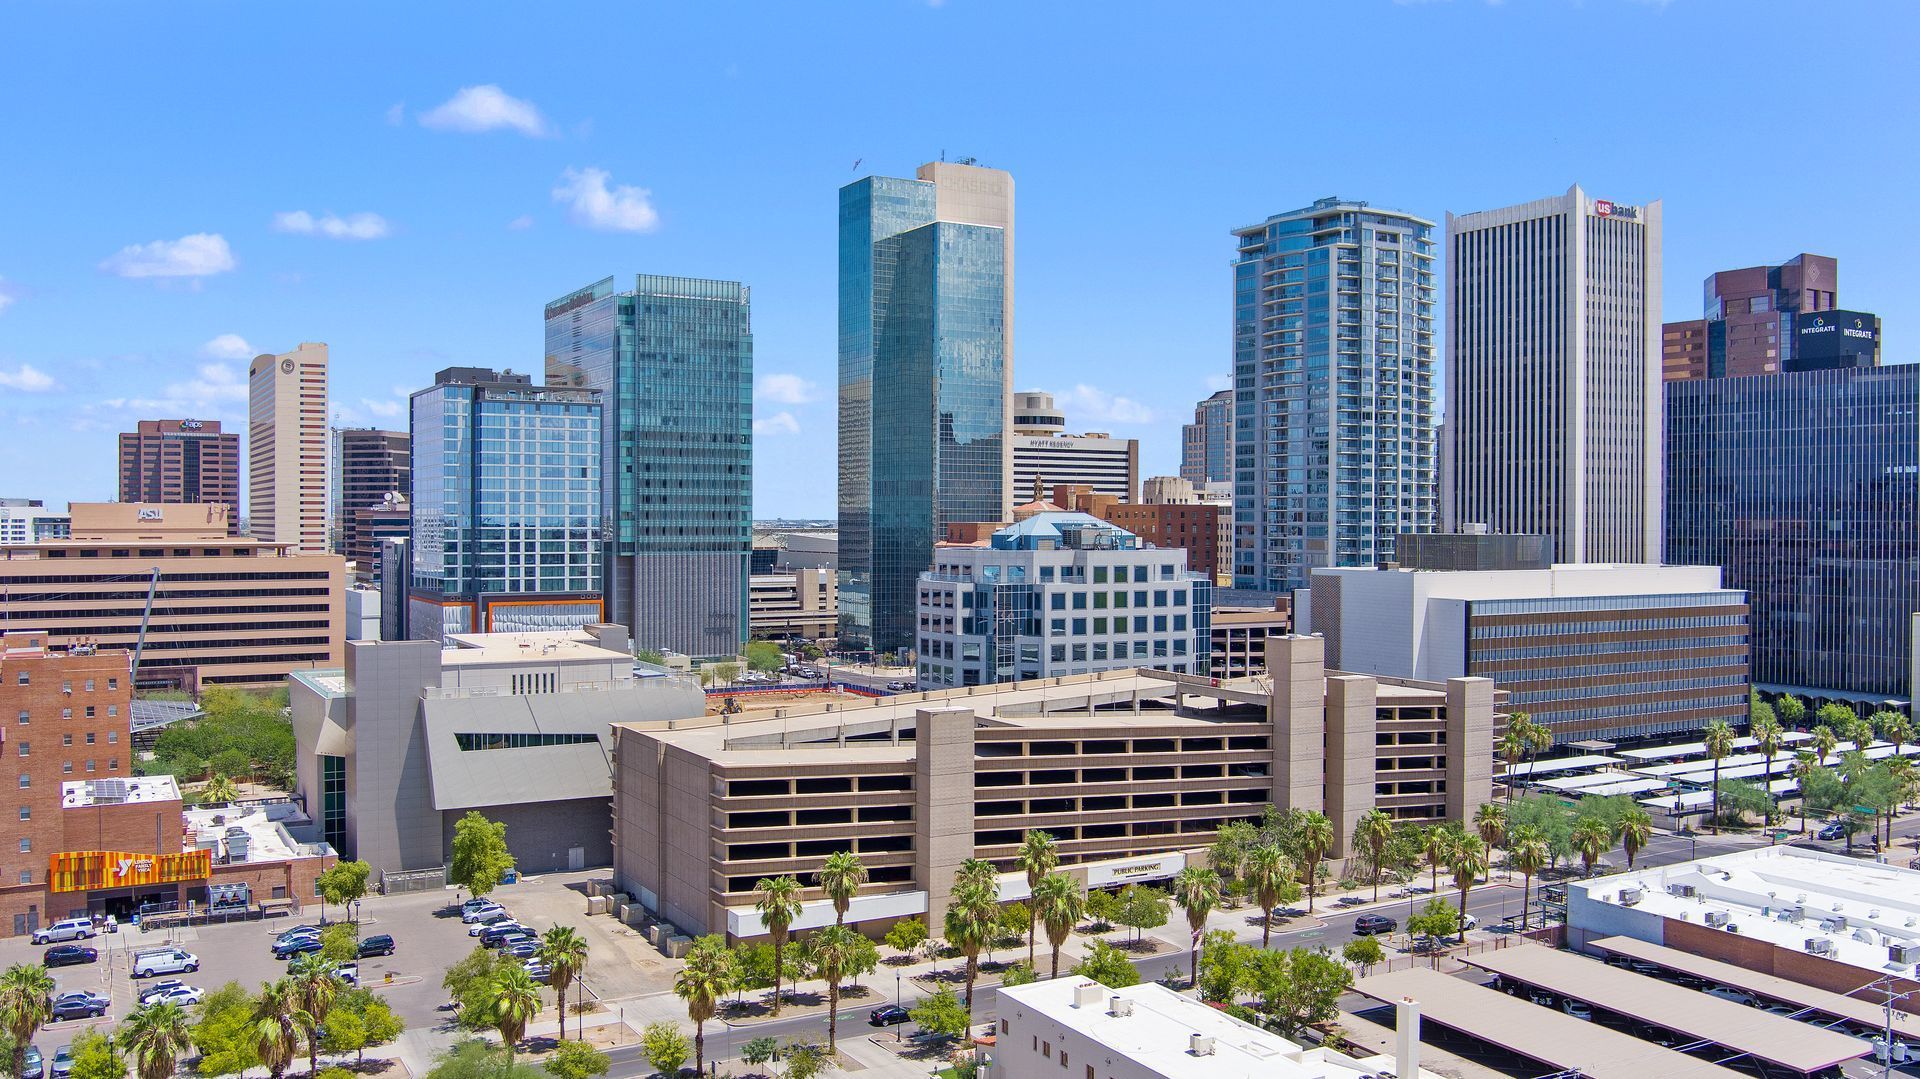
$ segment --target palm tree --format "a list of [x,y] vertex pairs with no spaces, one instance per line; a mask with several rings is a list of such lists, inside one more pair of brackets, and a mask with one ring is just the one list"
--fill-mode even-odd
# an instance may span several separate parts
[[799,917],[802,907],[799,897],[800,885],[798,880],[789,874],[773,878],[762,878],[755,883],[759,894],[755,907],[769,933],[773,947],[775,982],[772,1015],[779,1016],[784,968],[782,959],[792,923]]
[[1765,756],[1762,790],[1771,794],[1772,763],[1783,742],[1783,731],[1771,708],[1763,705],[1764,710],[1757,710],[1749,729],[1750,736],[1754,739],[1756,748]]
[[1429,863],[1432,876],[1431,892],[1438,892],[1438,871],[1443,864],[1450,864],[1451,850],[1461,837],[1461,833],[1443,824],[1430,826],[1423,836],[1423,852]]
[[852,899],[868,880],[868,870],[853,851],[841,851],[827,855],[818,874],[818,883],[832,904],[836,915],[835,924],[843,926]]
[[8,967],[0,976],[0,1025],[10,1036],[12,1049],[11,1076],[24,1076],[26,1052],[34,1037],[51,1016],[50,998],[56,987],[55,981],[42,964],[21,964]]
[[1317,811],[1306,811],[1301,817],[1299,833],[1299,839],[1306,863],[1302,870],[1306,880],[1310,914],[1312,912],[1318,873],[1322,857],[1335,844],[1335,835],[1330,820],[1323,814]]
[[994,895],[997,903],[998,879],[998,871],[990,861],[972,856],[964,860],[956,872],[955,889],[970,885],[976,886]]
[[501,1037],[511,1065],[516,1044],[524,1035],[526,1026],[539,1011],[541,1003],[539,985],[521,965],[509,965],[496,972],[488,997],[487,1013]]
[[827,984],[829,1011],[829,1055],[837,1049],[837,1013],[840,996],[840,983],[854,960],[859,946],[858,934],[843,925],[835,925],[818,930],[810,940],[813,960],[819,975]]
[[1716,720],[1709,724],[1704,736],[1704,743],[1707,754],[1713,761],[1713,798],[1712,802],[1713,834],[1718,835],[1720,830],[1720,761],[1732,753],[1736,737],[1731,727],[1723,720]]
[[1197,962],[1207,918],[1221,900],[1222,890],[1219,875],[1213,870],[1189,866],[1181,870],[1173,880],[1173,897],[1184,909],[1189,923],[1192,945],[1192,955],[1190,965],[1190,984],[1197,985]]
[[1632,871],[1636,854],[1647,846],[1652,834],[1652,819],[1646,811],[1635,806],[1621,817],[1619,828],[1619,840],[1627,859],[1627,869]]
[[674,983],[674,993],[687,1002],[688,1016],[695,1024],[696,1074],[704,1074],[704,1024],[716,1014],[718,1000],[733,986],[733,952],[726,947],[721,937],[703,937],[692,946]]
[[1294,870],[1292,865],[1276,844],[1265,844],[1256,848],[1248,855],[1246,869],[1248,881],[1256,901],[1261,905],[1263,926],[1262,947],[1269,947],[1273,910],[1279,903],[1286,886],[1292,879]]
[[1057,868],[1059,860],[1057,846],[1052,836],[1043,830],[1029,830],[1024,833],[1022,843],[1015,857],[1015,863],[1025,873],[1029,892],[1029,929],[1028,933],[1029,953],[1029,967],[1034,966],[1036,934],[1037,911],[1032,902],[1032,897],[1041,880]]
[[1373,900],[1378,901],[1379,883],[1385,855],[1393,835],[1393,821],[1383,810],[1373,809],[1363,814],[1356,824],[1353,844],[1356,849],[1365,852],[1371,871],[1373,887]]
[[1062,948],[1085,913],[1085,896],[1078,883],[1065,874],[1055,872],[1048,875],[1035,886],[1031,900],[1035,914],[1048,936],[1051,949],[1050,978],[1057,978],[1060,954]]
[[1530,714],[1523,712],[1513,712],[1509,720],[1509,728],[1517,726],[1522,730],[1529,753],[1529,764],[1528,779],[1531,783],[1533,767],[1537,760],[1538,754],[1551,748],[1553,744],[1553,735],[1551,729],[1544,725],[1531,720]]
[[294,960],[290,966],[288,979],[295,1006],[304,1015],[303,1032],[307,1043],[311,1076],[318,1076],[318,1043],[322,1027],[338,994],[344,985],[335,963],[314,953],[309,953]]
[[1837,750],[1839,739],[1830,726],[1822,726],[1815,729],[1811,740],[1813,752],[1819,764],[1824,767],[1827,759]]
[[1608,827],[1600,821],[1589,818],[1577,822],[1571,831],[1570,842],[1583,861],[1586,876],[1591,877],[1594,866],[1613,845],[1613,837]]
[[1515,829],[1509,840],[1508,856],[1511,863],[1523,872],[1523,888],[1522,931],[1526,928],[1530,886],[1533,876],[1548,864],[1550,854],[1547,844],[1536,829],[1524,825]]
[[1504,844],[1506,823],[1504,808],[1499,803],[1487,802],[1480,805],[1475,813],[1474,822],[1476,832],[1488,848],[1490,861],[1493,850]]
[[191,1049],[190,1026],[185,1009],[171,1001],[158,1001],[137,1006],[129,1013],[117,1034],[133,1057],[138,1079],[170,1079],[175,1073],[178,1060]]
[[959,949],[965,958],[965,1003],[970,1017],[973,1000],[973,991],[979,968],[979,957],[996,928],[997,895],[975,881],[968,881],[955,888],[945,916],[944,931],[947,941]]
[[290,978],[282,978],[272,983],[263,984],[251,1022],[251,1031],[255,1049],[263,1066],[268,1068],[272,1079],[281,1079],[290,1067],[298,1052],[301,1029],[308,1024],[308,1017],[299,1007]]
[[1526,756],[1529,746],[1529,740],[1525,731],[1510,720],[1507,730],[1503,734],[1498,744],[1498,752],[1505,761],[1508,768],[1504,774],[1508,802],[1513,801],[1517,784],[1516,774],[1518,762]]
[[1477,834],[1460,835],[1448,852],[1449,869],[1460,895],[1460,921],[1459,942],[1465,942],[1468,892],[1478,876],[1488,870],[1489,862],[1487,846]]
[[1800,789],[1801,795],[1798,804],[1799,828],[1801,834],[1805,834],[1806,812],[1805,790],[1812,773],[1819,767],[1814,751],[1802,750],[1795,754],[1792,770]]
[[230,804],[239,798],[238,789],[230,777],[216,772],[209,781],[202,786],[199,800],[200,804]]
[[564,1021],[568,988],[582,975],[588,960],[588,944],[573,927],[556,925],[548,929],[541,939],[539,946],[539,958],[550,970],[549,984],[556,992],[559,1021],[559,1039],[564,1040]]

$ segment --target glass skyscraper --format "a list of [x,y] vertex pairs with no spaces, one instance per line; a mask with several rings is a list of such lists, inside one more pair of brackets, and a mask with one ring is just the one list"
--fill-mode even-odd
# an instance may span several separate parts
[[1392,558],[1397,533],[1432,531],[1437,517],[1433,406],[1434,338],[1433,223],[1402,212],[1374,208],[1363,202],[1330,198],[1234,231],[1238,246],[1234,270],[1234,586],[1271,591],[1306,587],[1314,567],[1364,566]]
[[1665,384],[1666,440],[1665,560],[1671,564],[1714,564],[1725,568],[1725,587],[1746,590],[1751,598],[1751,679],[1761,689],[1878,701],[1909,698],[1911,618],[1920,608],[1920,536],[1915,533],[1920,506],[1920,365],[1848,368],[1673,381]]
[[916,583],[949,523],[1004,521],[1009,515],[1012,240],[1012,178],[1004,172],[963,164],[936,163],[921,167],[918,180],[871,176],[840,189],[839,579],[841,647],[887,653],[914,648]]
[[638,647],[702,657],[734,656],[747,638],[752,514],[752,343],[749,288],[737,282],[642,274],[631,291],[617,292],[611,277],[571,293],[545,306],[546,373],[548,384],[598,389],[607,417],[602,429],[602,518],[606,544],[604,588],[609,620],[628,626]]
[[1182,426],[1182,461],[1178,475],[1200,488],[1211,483],[1232,482],[1233,434],[1233,391],[1229,389],[1216,392],[1196,405],[1193,423]]
[[444,640],[449,633],[555,629],[601,621],[601,404],[592,390],[535,386],[528,375],[474,368],[450,368],[437,373],[434,385],[411,396],[411,447],[414,503],[409,630],[415,638]]

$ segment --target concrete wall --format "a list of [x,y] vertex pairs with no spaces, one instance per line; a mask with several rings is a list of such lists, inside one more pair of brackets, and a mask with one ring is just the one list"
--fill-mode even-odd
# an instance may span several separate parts
[[1448,819],[1469,823],[1480,805],[1491,799],[1495,718],[1493,707],[1495,685],[1491,679],[1477,678],[1450,678],[1447,683],[1447,712],[1445,721],[1448,743],[1446,757],[1447,794],[1446,801]]
[[921,709],[916,714],[915,805],[915,877],[928,892],[929,921],[944,916],[959,865],[974,854],[975,800],[974,763],[975,713],[967,708]]
[[352,752],[347,770],[348,813],[346,842],[351,857],[368,862],[378,873],[443,865],[441,816],[432,803],[432,785],[424,732],[418,716],[422,690],[440,683],[440,645],[430,641],[354,642],[347,646],[347,724]]
[[1323,809],[1326,721],[1324,713],[1324,639],[1316,637],[1291,636],[1267,639],[1267,667],[1272,683],[1268,717],[1273,725],[1273,801],[1276,806],[1316,810]]
[[[580,848],[584,868],[606,866],[613,862],[610,800],[591,798],[539,803],[488,806],[475,810],[491,820],[506,824],[506,842],[521,874],[568,870],[570,849]],[[450,864],[456,823],[468,811],[447,811],[442,814],[442,860]]]
[[1375,742],[1377,682],[1369,676],[1329,676],[1326,685],[1326,814],[1333,826],[1334,846],[1326,855],[1332,858],[1347,858],[1351,837],[1361,816],[1375,806],[1376,752]]

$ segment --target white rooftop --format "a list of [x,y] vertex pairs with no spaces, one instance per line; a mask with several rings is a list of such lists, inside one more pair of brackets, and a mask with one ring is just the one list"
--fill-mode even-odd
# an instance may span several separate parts
[[79,808],[103,805],[147,803],[182,799],[181,792],[174,778],[168,774],[134,778],[102,778],[67,782],[63,783],[62,808]]
[[601,647],[597,641],[581,630],[564,630],[548,632],[514,632],[453,634],[446,638],[447,647],[442,656],[443,665],[478,664],[529,661],[543,662],[594,661],[604,662],[614,658],[627,659],[631,658]]
[[1589,929],[1580,909],[1586,901],[1631,909],[1636,912],[1709,926],[1795,950],[1826,949],[1828,958],[1876,973],[1916,977],[1915,962],[1894,963],[1889,946],[1908,945],[1920,956],[1920,871],[1791,846],[1771,846],[1595,879],[1569,886],[1583,897],[1569,904],[1569,919],[1575,929]]
[[[1048,1023],[1071,1030],[1135,1064],[1129,1075],[1144,1071],[1157,1076],[1217,1079],[1353,1079],[1376,1076],[1392,1067],[1391,1057],[1354,1058],[1322,1049],[1306,1049],[1278,1035],[1243,1022],[1203,1002],[1180,995],[1154,982],[1118,989],[1108,988],[1076,976],[1001,988],[998,1014],[1019,1027],[1021,1018],[1043,1017]],[[1194,1035],[1213,1038],[1211,1055],[1195,1055],[1190,1049]],[[1111,1001],[1116,997],[1131,1003],[1129,1014],[1115,1015]],[[1420,1069],[1421,1079],[1438,1079],[1432,1072]]]
[[258,863],[317,856],[330,852],[326,844],[296,842],[287,830],[276,811],[297,815],[297,809],[286,802],[240,809],[224,808],[186,809],[183,813],[183,846],[190,850],[207,849],[213,851],[215,864]]

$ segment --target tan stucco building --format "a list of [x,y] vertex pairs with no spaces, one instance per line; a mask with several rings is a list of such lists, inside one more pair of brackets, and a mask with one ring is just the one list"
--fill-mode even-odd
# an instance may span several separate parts
[[257,355],[249,367],[248,519],[250,535],[263,540],[291,545],[299,551],[316,553],[327,551],[327,502],[329,443],[327,419],[329,352],[325,343],[303,343],[290,353]]

